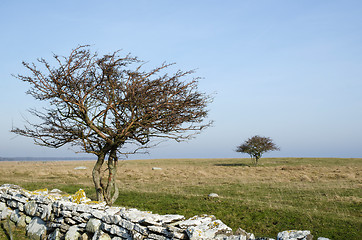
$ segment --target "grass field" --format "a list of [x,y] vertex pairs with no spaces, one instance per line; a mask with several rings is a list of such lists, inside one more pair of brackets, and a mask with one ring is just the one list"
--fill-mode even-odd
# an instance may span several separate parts
[[[315,237],[321,236],[333,239],[362,239],[362,175],[362,159],[322,158],[262,158],[260,166],[251,166],[251,159],[170,159],[154,160],[120,161],[118,167],[118,182],[120,189],[120,196],[115,205],[152,211],[161,214],[171,213],[184,215],[188,217],[204,214],[214,215],[235,230],[240,227],[258,236],[275,237],[278,232],[292,229],[311,230]],[[0,162],[0,184],[9,183],[16,184],[30,190],[42,188],[57,188],[72,194],[80,188],[85,189],[89,198],[95,198],[95,192],[93,188],[91,174],[94,161],[69,161],[65,162]],[[0,239],[6,239],[6,231],[1,222]],[[213,199],[208,198],[208,193],[216,193],[221,197]],[[78,166],[86,166],[87,170],[73,170]],[[163,170],[152,170],[152,167],[159,167]]]

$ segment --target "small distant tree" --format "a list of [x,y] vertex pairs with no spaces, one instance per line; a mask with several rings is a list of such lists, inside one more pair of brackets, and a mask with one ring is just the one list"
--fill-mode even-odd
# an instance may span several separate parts
[[[119,56],[118,51],[108,55],[100,56],[96,53],[91,52],[88,46],[81,46],[71,51],[69,56],[62,57],[55,54],[52,64],[43,59],[39,59],[37,64],[22,63],[30,72],[29,76],[19,75],[15,77],[30,84],[30,89],[27,93],[40,101],[48,102],[48,107],[41,110],[30,110],[31,114],[39,119],[40,123],[29,122],[24,128],[13,128],[11,132],[27,137],[33,138],[38,145],[54,148],[58,148],[68,144],[75,146],[83,152],[94,154],[98,157],[92,173],[98,201],[106,201],[108,205],[112,205],[117,198],[119,193],[116,182],[117,162],[120,154],[131,153],[153,146],[163,139],[172,139],[178,141],[188,140],[195,134],[199,133],[205,128],[210,126],[212,122],[204,121],[208,113],[207,105],[212,101],[212,97],[198,91],[198,78],[189,78],[193,71],[182,71],[170,72],[165,70],[173,64],[164,64],[148,71],[143,70],[143,62],[129,55]],[[108,176],[102,178],[103,172],[101,168],[106,160]],[[126,144],[134,146],[131,150],[124,151]]]
[[244,142],[244,143],[237,147],[236,152],[246,153],[250,155],[250,157],[254,159],[255,161],[255,165],[257,165],[258,161],[265,152],[274,151],[278,151],[281,149],[273,143],[272,139],[268,137],[262,137],[257,135],[250,138]]

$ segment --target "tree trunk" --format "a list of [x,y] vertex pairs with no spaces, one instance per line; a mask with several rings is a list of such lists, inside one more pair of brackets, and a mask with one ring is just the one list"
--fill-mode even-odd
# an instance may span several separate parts
[[261,157],[260,154],[257,154],[255,157],[255,166],[259,165],[258,164],[258,161],[260,158]]
[[115,149],[110,152],[108,160],[108,176],[107,185],[105,189],[104,190],[104,198],[107,204],[107,205],[111,206],[116,200],[118,198],[119,192],[116,182],[117,165],[118,159],[117,154],[117,150]]
[[[116,182],[117,164],[118,160],[117,153],[117,148],[109,150],[107,149],[103,149],[103,152],[99,153],[97,161],[93,169],[92,176],[93,174],[93,181],[96,189],[97,201],[106,201],[107,205],[111,206],[115,202],[119,195],[119,191]],[[102,176],[101,169],[108,151],[109,154],[108,159],[108,169],[107,167],[108,174],[108,178],[102,180]]]
[[93,180],[95,187],[97,197],[97,201],[104,201],[103,192],[103,187],[101,181],[101,168],[104,162],[105,154],[101,153],[103,154],[98,155],[98,159],[94,167],[92,172]]

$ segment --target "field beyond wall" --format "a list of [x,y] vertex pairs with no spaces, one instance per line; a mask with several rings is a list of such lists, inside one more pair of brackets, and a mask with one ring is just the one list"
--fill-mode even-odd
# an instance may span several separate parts
[[[315,237],[321,236],[333,239],[362,239],[362,159],[322,158],[261,158],[259,167],[252,166],[250,159],[167,159],[120,161],[118,165],[118,176],[117,180],[120,190],[120,196],[116,202],[118,206],[132,207],[161,214],[181,214],[190,217],[203,214],[214,215],[235,230],[239,227],[258,236],[275,238],[278,232],[291,229],[310,230]],[[56,188],[72,194],[80,188],[84,189],[90,199],[95,197],[91,173],[95,161],[65,161],[63,162],[0,162],[0,185],[7,183],[16,184],[29,190],[44,188],[52,189]],[[4,223],[1,223],[0,239],[4,239],[5,234]],[[208,193],[217,193],[220,198],[209,198]],[[80,166],[86,166],[86,170],[74,170]],[[154,166],[162,170],[151,170]]]

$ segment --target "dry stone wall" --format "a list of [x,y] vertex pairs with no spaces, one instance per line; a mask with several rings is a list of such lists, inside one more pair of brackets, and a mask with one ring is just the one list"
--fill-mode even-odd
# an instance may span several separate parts
[[[56,189],[49,191],[45,189],[30,191],[23,189],[17,185],[5,184],[0,187],[0,220],[9,218],[20,227],[24,227],[30,239],[65,240],[163,240],[171,239],[178,240],[199,240],[208,239],[231,240],[255,240],[255,236],[239,228],[233,236],[232,229],[213,216],[198,216],[188,219],[181,215],[160,215],[149,212],[119,207],[110,207],[102,202],[94,202],[87,198],[84,191],[80,190],[73,195],[67,195]],[[285,231],[278,234],[277,240],[292,240],[313,239],[309,231]],[[273,240],[270,238],[256,238],[260,240]],[[317,240],[329,240],[324,237]]]

